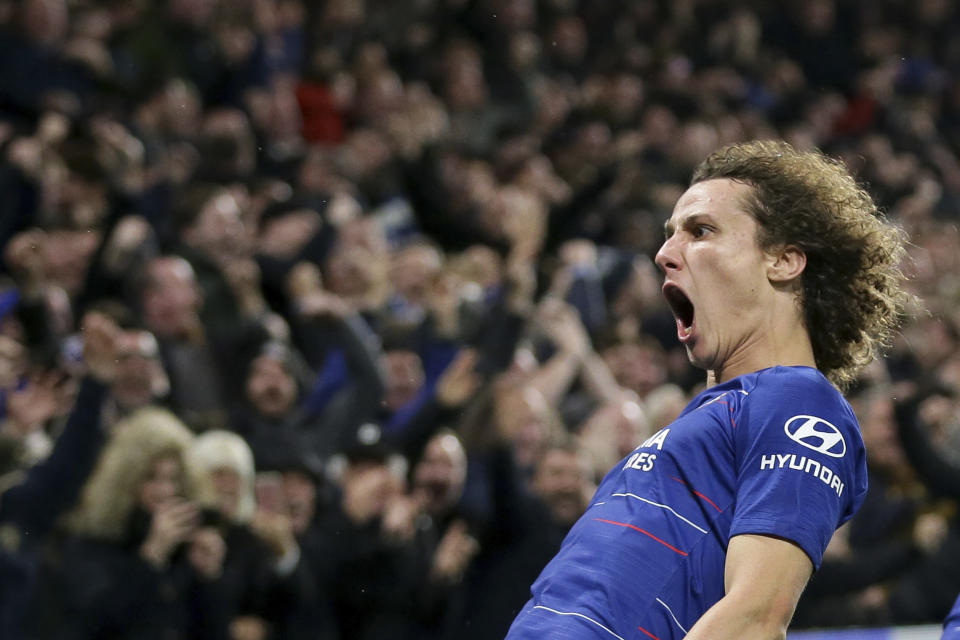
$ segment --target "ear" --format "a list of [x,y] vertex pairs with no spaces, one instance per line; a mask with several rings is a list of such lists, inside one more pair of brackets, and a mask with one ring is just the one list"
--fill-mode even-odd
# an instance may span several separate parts
[[796,279],[802,274],[806,265],[806,254],[796,246],[788,245],[768,255],[767,276],[771,282],[780,284],[787,283]]

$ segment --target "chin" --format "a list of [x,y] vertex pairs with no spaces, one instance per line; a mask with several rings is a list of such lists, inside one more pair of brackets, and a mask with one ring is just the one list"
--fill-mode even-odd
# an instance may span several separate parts
[[687,350],[687,357],[690,364],[697,368],[707,370],[712,366],[712,362],[710,362],[705,358],[698,356],[688,345]]

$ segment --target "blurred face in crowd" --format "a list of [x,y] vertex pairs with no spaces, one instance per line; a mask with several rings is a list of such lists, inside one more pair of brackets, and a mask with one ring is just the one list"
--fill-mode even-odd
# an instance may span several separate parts
[[676,117],[670,109],[660,104],[654,104],[645,109],[641,124],[641,133],[653,148],[668,149],[676,133],[677,123]]
[[251,365],[246,385],[246,390],[249,401],[260,414],[269,418],[276,418],[284,416],[293,406],[297,396],[296,382],[286,369],[281,361],[270,355],[261,355],[255,359]]
[[237,516],[239,508],[243,482],[239,473],[234,469],[227,467],[218,467],[209,472],[209,479],[211,483],[216,497],[218,510],[224,515],[230,518]]
[[366,4],[365,0],[332,0],[324,4],[324,22],[326,27],[346,27],[362,23],[366,14]]
[[170,14],[179,20],[183,22],[196,27],[200,27],[208,23],[216,7],[215,0],[169,0],[168,9]]
[[84,284],[87,271],[100,240],[101,233],[63,230],[49,232],[43,245],[44,269],[50,280],[63,287],[66,292],[72,295],[79,293]]
[[247,233],[243,222],[241,209],[235,197],[227,189],[218,192],[204,204],[196,219],[184,232],[184,240],[189,246],[209,254],[216,260],[227,261],[231,259],[244,257],[249,246]]
[[341,246],[334,250],[327,262],[325,272],[326,288],[335,294],[345,298],[361,298],[375,289],[381,276],[379,269],[378,259],[367,249],[359,246],[345,247]]
[[555,523],[566,525],[572,525],[587,507],[587,474],[582,460],[576,453],[559,448],[553,448],[546,451],[537,466],[533,481],[533,488],[536,494],[547,503]]
[[386,166],[391,161],[392,151],[386,137],[372,128],[362,128],[354,131],[340,148],[340,164],[346,176],[355,181],[360,181],[373,175],[378,170]]
[[148,268],[148,283],[143,293],[142,300],[144,319],[147,328],[158,337],[179,337],[192,330],[198,321],[197,315],[202,301],[197,287],[193,270],[186,261],[178,258],[160,258],[152,262]]
[[550,410],[541,394],[530,386],[517,389],[506,389],[496,402],[496,417],[500,429],[514,445],[514,451],[518,465],[528,469],[533,467],[540,456],[544,445],[553,430],[552,420],[549,414]]
[[535,34],[529,31],[521,31],[514,33],[511,37],[509,47],[511,66],[521,72],[534,69],[539,62],[542,48],[539,40]]
[[395,290],[411,303],[423,306],[427,304],[427,298],[435,278],[439,275],[442,265],[442,258],[438,250],[431,246],[425,245],[414,245],[400,250],[394,258],[391,270],[391,277]]
[[454,111],[466,111],[480,108],[487,102],[488,94],[481,60],[479,54],[470,47],[455,45],[448,50],[447,54],[444,77],[443,95],[450,109]]
[[288,514],[295,533],[300,535],[307,529],[315,514],[317,494],[317,488],[312,478],[300,471],[288,471],[283,474],[283,484]]
[[801,24],[807,32],[813,35],[817,35],[830,32],[834,26],[836,14],[836,10],[834,4],[834,0],[811,0],[808,2],[800,3],[801,10],[800,12]]
[[720,144],[719,134],[713,124],[698,120],[694,120],[684,124],[680,127],[678,144],[674,146],[676,160],[684,166],[693,168]]
[[427,512],[440,513],[454,505],[462,494],[466,473],[467,458],[462,445],[456,435],[445,433],[436,436],[429,441],[414,471],[413,488],[415,494],[420,493],[425,498]]
[[511,30],[516,29],[530,28],[536,22],[536,3],[532,0],[497,0],[493,3],[495,15],[498,17],[497,24]]
[[392,70],[384,68],[373,72],[367,80],[362,83],[359,93],[358,106],[362,115],[368,123],[375,124],[379,118],[384,118],[401,104],[403,99],[403,84],[399,76]]
[[130,409],[148,404],[165,393],[169,385],[167,378],[159,358],[158,346],[154,337],[147,331],[126,331],[120,335],[118,348],[117,373],[110,392],[122,407]]
[[[49,202],[58,218],[74,229],[95,229],[100,226],[108,213],[107,190],[105,184],[101,181],[88,178],[68,169],[61,174],[62,181],[55,185],[49,181],[43,186],[51,189],[45,193],[49,198]],[[92,157],[88,160],[95,162],[96,158]]]
[[183,481],[182,477],[183,469],[180,459],[174,454],[160,455],[152,461],[149,471],[139,487],[138,494],[138,501],[140,506],[150,513],[154,513],[158,507],[171,499],[182,495],[183,489]]
[[557,44],[552,50],[563,61],[569,63],[575,63],[582,60],[586,52],[588,43],[586,30],[582,21],[577,16],[567,16],[560,19],[553,28],[551,41]]
[[410,402],[419,391],[424,383],[424,373],[419,355],[411,350],[389,350],[384,355],[386,374],[386,387],[385,404],[390,409],[395,411]]
[[204,151],[204,162],[213,162],[222,176],[232,178],[252,175],[256,166],[256,142],[250,122],[246,115],[239,109],[219,108],[205,115],[202,125],[201,140],[201,147]]
[[617,122],[632,122],[639,110],[643,102],[644,94],[643,82],[638,76],[630,74],[619,74],[610,82],[607,99],[611,114]]
[[895,417],[893,400],[881,393],[868,392],[865,397],[854,400],[853,405],[860,423],[864,443],[868,451],[868,461],[871,467],[882,472],[898,474],[902,470],[910,467],[899,441]]
[[603,359],[620,385],[635,392],[642,398],[654,388],[665,382],[666,376],[666,369],[663,354],[650,346],[633,343],[622,343],[603,350]]

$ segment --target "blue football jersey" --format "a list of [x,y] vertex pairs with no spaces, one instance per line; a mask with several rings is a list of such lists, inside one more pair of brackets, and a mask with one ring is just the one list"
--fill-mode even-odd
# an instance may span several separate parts
[[944,626],[942,640],[960,640],[960,597],[958,597],[950,613],[944,622]]
[[605,476],[587,510],[570,531],[560,550],[532,586],[532,597],[517,617],[507,636],[509,640],[610,638],[681,639],[704,612],[724,595],[724,564],[729,539],[740,534],[764,534],[791,540],[806,552],[816,568],[834,531],[858,510],[867,489],[866,455],[856,418],[848,403],[817,369],[806,367],[773,367],[736,378],[701,392],[675,421],[646,440]]

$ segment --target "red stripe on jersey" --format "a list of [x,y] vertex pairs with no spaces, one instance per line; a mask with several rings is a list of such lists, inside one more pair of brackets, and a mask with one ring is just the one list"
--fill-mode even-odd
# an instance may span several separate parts
[[733,428],[737,427],[733,414],[734,409],[727,401],[719,400],[718,399],[717,403],[727,405],[731,413],[730,416],[730,420]]
[[654,640],[660,640],[657,636],[640,626],[638,626],[638,630],[639,630]]
[[686,556],[689,554],[677,548],[649,532],[641,528],[631,524],[599,518],[594,518],[593,520],[632,529],[644,534],[672,550],[681,555]]
[[[691,492],[698,497],[704,500],[708,503],[719,512],[722,512],[722,509],[716,505],[713,501],[703,494],[697,491],[690,487]],[[681,479],[676,477],[672,477],[670,478],[684,485],[689,487],[688,483]]]

